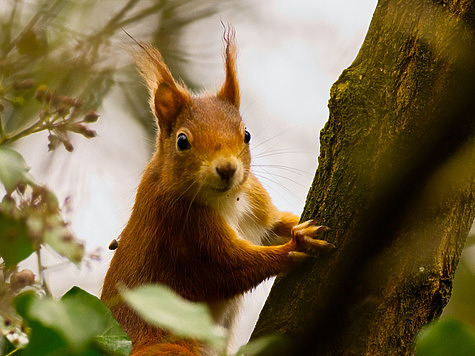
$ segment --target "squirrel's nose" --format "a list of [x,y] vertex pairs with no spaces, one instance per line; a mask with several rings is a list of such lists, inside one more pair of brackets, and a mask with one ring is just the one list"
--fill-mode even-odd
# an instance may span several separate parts
[[235,173],[237,169],[237,167],[235,163],[227,162],[216,166],[216,171],[223,180],[228,181],[232,178]]

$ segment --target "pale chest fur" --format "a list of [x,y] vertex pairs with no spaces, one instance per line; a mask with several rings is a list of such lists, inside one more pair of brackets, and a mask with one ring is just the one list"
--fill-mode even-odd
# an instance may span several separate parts
[[223,199],[217,210],[226,222],[236,233],[239,238],[245,239],[257,245],[262,245],[262,242],[265,241],[269,232],[267,227],[262,225],[258,220],[254,214],[255,207],[251,206],[250,200],[247,192],[241,192],[239,193],[230,195]]
[[[236,233],[239,238],[247,240],[257,245],[261,245],[266,240],[269,233],[268,227],[261,224],[254,214],[255,207],[251,206],[250,200],[247,192],[238,192],[240,193],[231,194],[224,197],[214,206],[217,212],[222,216],[225,221]],[[242,301],[242,294],[231,299],[218,303],[214,303],[210,305],[211,312],[216,322],[221,325],[229,329],[231,328]]]

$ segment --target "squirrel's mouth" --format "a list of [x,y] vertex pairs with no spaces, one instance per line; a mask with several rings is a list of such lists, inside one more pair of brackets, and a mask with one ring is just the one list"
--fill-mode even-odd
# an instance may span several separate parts
[[238,181],[238,177],[234,177],[234,178],[228,181],[224,181],[222,180],[210,182],[207,184],[207,188],[209,192],[216,193],[224,193],[238,189],[246,180],[247,179],[247,175],[243,175]]

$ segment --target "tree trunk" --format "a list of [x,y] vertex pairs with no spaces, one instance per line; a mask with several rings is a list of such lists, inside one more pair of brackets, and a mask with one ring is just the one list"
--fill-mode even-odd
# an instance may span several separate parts
[[312,218],[332,228],[325,237],[338,246],[335,253],[309,260],[291,273],[277,279],[251,338],[276,333],[289,337],[291,347],[283,354],[356,355],[401,355],[414,353],[414,337],[422,326],[439,315],[450,297],[454,273],[467,235],[475,215],[475,99],[475,0],[380,0],[376,9],[366,38],[354,63],[344,71],[332,88],[329,102],[330,116],[320,136],[321,148],[317,172],[301,220]]

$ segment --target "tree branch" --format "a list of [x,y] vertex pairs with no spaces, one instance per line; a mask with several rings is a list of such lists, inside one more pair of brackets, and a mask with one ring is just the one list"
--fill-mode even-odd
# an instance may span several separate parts
[[333,86],[329,103],[330,118],[321,134],[321,151],[317,173],[303,215],[304,219],[313,218],[333,228],[333,238],[339,250],[335,255],[307,263],[304,267],[277,281],[258,322],[253,337],[277,331],[293,339],[292,354],[404,354],[412,352],[414,337],[422,325],[440,314],[449,297],[453,275],[467,234],[475,215],[474,172],[475,104],[471,97],[475,87],[473,1],[453,1],[447,9],[430,1],[380,1],[364,43],[356,60],[341,76]]

